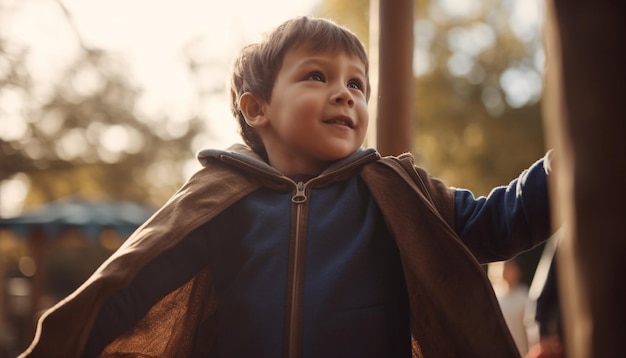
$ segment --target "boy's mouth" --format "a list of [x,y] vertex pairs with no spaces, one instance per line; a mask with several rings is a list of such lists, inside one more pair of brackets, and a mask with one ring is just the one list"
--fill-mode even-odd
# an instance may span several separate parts
[[354,123],[350,117],[344,116],[338,116],[325,121],[324,122],[324,123],[331,124],[337,124],[346,126],[350,128],[354,128]]

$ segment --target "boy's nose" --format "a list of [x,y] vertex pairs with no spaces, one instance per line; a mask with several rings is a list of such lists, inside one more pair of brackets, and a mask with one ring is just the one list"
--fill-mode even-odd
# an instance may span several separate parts
[[331,99],[331,101],[337,104],[346,104],[349,106],[353,106],[354,104],[354,99],[351,94],[346,88],[343,88],[337,92]]

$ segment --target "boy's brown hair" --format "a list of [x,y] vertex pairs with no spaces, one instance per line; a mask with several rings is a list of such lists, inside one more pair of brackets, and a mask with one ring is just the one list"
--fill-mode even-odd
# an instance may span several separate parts
[[[329,51],[344,52],[354,56],[365,64],[366,77],[368,73],[369,65],[367,54],[362,43],[351,31],[328,20],[319,18],[311,18],[303,16],[294,18],[285,22],[274,30],[262,41],[244,47],[235,61],[231,81],[231,109],[233,114],[238,121],[240,133],[245,143],[256,153],[267,159],[266,151],[260,137],[247,123],[239,107],[239,100],[243,93],[249,92],[269,103],[275,80],[283,62],[286,52],[294,47],[304,45],[313,51]],[[369,100],[370,85],[367,80],[365,93]]]

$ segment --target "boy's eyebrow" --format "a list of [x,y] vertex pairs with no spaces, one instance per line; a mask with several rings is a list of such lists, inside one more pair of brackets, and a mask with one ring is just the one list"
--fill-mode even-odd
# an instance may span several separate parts
[[[335,60],[324,57],[320,57],[310,56],[300,62],[299,65],[302,66],[310,64],[316,64],[320,63],[325,64],[332,64]],[[364,77],[366,77],[366,75],[364,69],[364,65],[359,65],[353,64],[355,65],[350,65],[351,70],[355,70]],[[354,63],[360,63],[359,59],[355,59]]]

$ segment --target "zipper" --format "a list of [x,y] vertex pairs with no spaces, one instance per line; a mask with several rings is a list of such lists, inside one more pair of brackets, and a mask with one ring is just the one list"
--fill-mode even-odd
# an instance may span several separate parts
[[305,191],[305,183],[299,181],[296,185],[296,192],[292,197],[292,202],[297,204],[301,204],[307,201],[307,197]]
[[306,252],[306,238],[305,231],[308,199],[307,190],[312,183],[319,185],[355,168],[379,158],[378,154],[371,153],[347,165],[325,173],[306,182],[296,182],[287,177],[255,166],[242,160],[229,156],[220,156],[221,161],[228,162],[249,172],[264,177],[289,183],[295,190],[291,198],[293,215],[292,219],[294,234],[290,240],[286,311],[286,323],[285,358],[300,358],[303,350],[302,344],[303,324],[303,310],[302,306],[303,298],[304,261]]
[[300,357],[302,350],[302,334],[303,330],[302,315],[304,263],[306,238],[303,232],[303,217],[306,213],[304,209],[304,206],[308,199],[306,193],[307,185],[303,182],[299,182],[295,184],[296,189],[291,200],[295,206],[294,231],[293,241],[290,247],[290,257],[288,281],[288,303],[286,315],[286,358],[293,358]]

